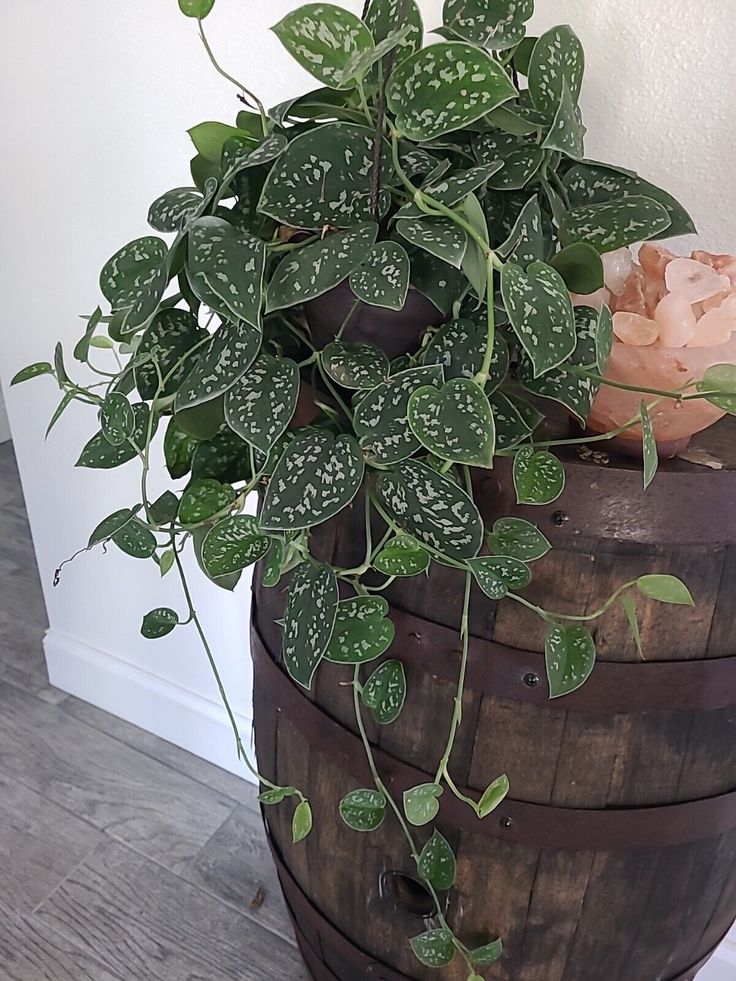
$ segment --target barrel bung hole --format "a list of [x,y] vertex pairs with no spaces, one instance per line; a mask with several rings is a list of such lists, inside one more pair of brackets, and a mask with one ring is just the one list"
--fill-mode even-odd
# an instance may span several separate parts
[[383,873],[379,887],[382,895],[390,899],[398,908],[411,915],[421,918],[426,918],[434,914],[435,909],[433,899],[427,888],[418,880],[404,873],[396,871]]

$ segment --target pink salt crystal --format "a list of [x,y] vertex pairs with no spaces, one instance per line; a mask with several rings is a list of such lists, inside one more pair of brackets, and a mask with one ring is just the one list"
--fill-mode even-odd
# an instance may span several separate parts
[[736,303],[729,298],[720,305],[706,313],[697,323],[694,335],[688,343],[687,347],[714,347],[723,345],[728,343],[732,333],[736,328]]
[[694,337],[696,329],[696,319],[691,305],[688,300],[675,293],[669,293],[663,297],[656,307],[655,316],[656,321],[659,325],[659,345],[669,348],[683,347]]
[[691,304],[701,302],[705,300],[724,289],[724,278],[712,267],[697,261],[685,258],[676,258],[669,262],[665,271],[666,288],[671,292],[679,294]]
[[668,265],[675,257],[673,253],[665,247],[656,243],[646,242],[640,248],[638,256],[638,260],[648,278],[655,279],[663,279]]
[[658,278],[650,277],[646,279],[644,286],[644,294],[646,305],[646,314],[650,319],[654,318],[655,312],[659,304],[667,292],[664,278]]
[[602,288],[591,294],[584,295],[572,293],[571,296],[573,306],[590,306],[600,312],[603,306],[609,304],[611,300],[611,294],[607,289]]
[[694,250],[691,256],[692,259],[710,266],[715,269],[719,273],[728,277],[732,287],[736,288],[736,256],[729,254],[714,254],[699,250]]
[[631,254],[628,248],[621,249],[601,255],[604,271],[604,280],[606,288],[614,295],[620,294],[624,288],[633,268],[633,262]]
[[[724,301],[730,295],[734,295],[724,290],[707,299],[700,304],[696,304],[693,308],[697,318],[699,319],[706,313],[721,306]],[[698,313],[697,307],[701,308]]]
[[650,319],[635,313],[619,311],[613,315],[613,329],[615,334],[624,344],[632,346],[645,346],[653,344],[657,339],[659,331],[659,325]]
[[637,264],[633,262],[631,271],[621,292],[613,297],[611,308],[614,313],[618,311],[636,313],[646,317],[649,312],[645,295],[645,279],[642,268]]

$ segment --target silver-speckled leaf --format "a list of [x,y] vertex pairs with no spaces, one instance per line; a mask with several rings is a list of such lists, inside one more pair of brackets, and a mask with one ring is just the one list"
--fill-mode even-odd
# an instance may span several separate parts
[[189,230],[189,252],[188,265],[192,289],[201,300],[225,318],[240,320],[260,328],[266,253],[265,242],[234,227],[222,218],[211,216],[204,216],[193,221]]
[[340,76],[341,83],[347,87],[354,81],[362,82],[371,71],[374,66],[396,48],[401,46],[402,42],[412,33],[411,25],[405,24],[371,47],[356,53],[349,60]]
[[659,236],[670,227],[670,215],[663,205],[651,198],[633,195],[602,203],[575,207],[567,213],[560,229],[560,238],[564,245],[583,240],[601,253],[605,253]]
[[350,59],[359,52],[370,49],[373,45],[373,39],[369,30],[355,14],[335,5],[323,3],[311,3],[299,7],[289,13],[272,29],[287,50],[302,67],[324,84],[332,88],[340,88],[344,86],[343,72]]
[[381,664],[370,676],[364,685],[362,691],[363,702],[371,711],[376,722],[380,725],[387,725],[393,723],[400,714],[405,702],[407,691],[405,672],[402,663],[394,658]]
[[299,372],[296,363],[287,358],[277,358],[262,352],[247,371],[227,392],[225,398],[225,419],[231,429],[250,444],[266,454],[286,429],[295,412],[299,393]]
[[513,465],[513,479],[518,504],[542,505],[551,503],[557,499],[563,491],[565,483],[565,471],[557,457],[547,451],[534,451],[533,446],[523,446],[516,453]]
[[[137,456],[136,448],[142,449],[146,441],[149,419],[149,409],[145,403],[138,403],[132,406],[135,424],[131,440],[114,447],[101,432],[96,433],[86,444],[75,466],[99,469],[110,469],[120,466]],[[157,420],[154,416],[153,432],[155,432]]]
[[195,214],[202,205],[203,198],[197,188],[176,188],[166,192],[154,201],[148,212],[148,223],[156,230],[163,233],[170,233],[179,231],[189,218]]
[[566,695],[581,687],[589,677],[595,665],[596,649],[594,641],[589,631],[581,625],[565,626],[555,625],[550,631],[545,641],[545,651],[546,667],[550,690],[550,697],[554,698]]
[[497,391],[489,398],[494,417],[497,451],[510,449],[528,438],[531,433],[529,426],[515,404],[502,392]]
[[541,36],[536,43],[532,52],[528,72],[529,89],[534,105],[538,108],[551,114],[556,112],[561,101],[565,84],[574,103],[578,102],[583,80],[585,65],[584,51],[576,34],[569,26],[563,25],[551,29]]
[[514,263],[525,270],[531,262],[544,260],[545,254],[545,246],[542,222],[542,216],[537,195],[534,195],[523,207],[511,232],[507,239],[496,251],[508,262]]
[[440,832],[435,829],[431,837],[423,847],[419,857],[418,869],[422,877],[432,885],[436,890],[445,891],[449,889],[454,885],[456,872],[456,863],[455,856],[448,842]]
[[476,581],[485,594],[494,600],[500,600],[510,591],[522,589],[530,583],[532,578],[530,571],[523,561],[509,556],[481,556],[467,561],[467,565],[472,571]]
[[611,311],[608,306],[604,304],[599,313],[595,339],[596,361],[598,372],[602,376],[605,372],[606,368],[613,346],[613,319]]
[[[258,210],[285,224],[304,229],[320,229],[327,225],[343,228],[355,225],[372,217],[370,194],[374,131],[366,126],[343,122],[330,122],[296,136],[271,170],[263,188]],[[388,183],[391,175],[390,148],[385,143],[382,158],[380,182],[382,186]],[[382,192],[380,214],[384,213],[389,203],[388,195]]]
[[[423,359],[425,365],[438,364],[442,366],[446,380],[457,378],[474,378],[482,367],[487,339],[487,325],[464,318],[450,321],[439,329],[425,349]],[[507,375],[509,364],[508,346],[502,336],[496,334],[486,393],[490,394],[500,385]]]
[[217,480],[208,478],[194,480],[187,486],[179,503],[179,519],[182,525],[195,525],[205,521],[215,515],[225,511],[234,503],[236,496],[234,489],[228,484],[224,484]]
[[400,64],[391,76],[387,93],[389,107],[396,116],[397,127],[410,138],[419,141],[427,141],[467,125],[503,103],[515,97],[517,93],[504,69],[486,52],[469,44],[451,41],[434,44],[415,53]]
[[408,250],[411,265],[410,284],[425,297],[444,315],[448,315],[465,285],[466,281],[462,272],[427,252],[410,246]]
[[112,540],[123,552],[132,557],[142,559],[150,558],[155,552],[157,545],[157,541],[154,535],[139,518],[133,517],[112,535]]
[[[187,310],[169,308],[159,311],[143,334],[134,359],[135,383],[142,399],[149,400],[155,397],[159,387],[159,378],[166,381],[161,395],[169,396],[174,393],[192,366],[191,359],[185,357],[192,347],[205,337],[206,332],[198,326],[196,318]],[[197,358],[197,351],[192,357]],[[183,363],[176,367],[183,358]]]
[[410,535],[398,535],[390,540],[373,561],[373,567],[387,576],[402,577],[410,577],[426,571],[430,563],[429,553]]
[[422,189],[423,193],[449,207],[453,206],[480,187],[502,168],[503,162],[498,160],[488,164],[481,164],[451,175],[427,186]]
[[668,211],[671,223],[665,232],[653,237],[678,236],[696,233],[697,229],[691,217],[678,201],[668,193],[641,178],[634,173],[592,161],[582,161],[571,168],[564,176],[563,181],[572,205],[597,204],[634,195],[650,198],[661,204]]
[[378,227],[373,221],[331,235],[322,241],[313,243],[283,258],[274,273],[268,288],[267,312],[290,307],[321,295],[340,283],[359,267],[375,243]]
[[298,434],[283,453],[276,467],[266,490],[261,513],[262,527],[267,530],[292,531],[317,525],[334,516],[351,502],[360,488],[364,472],[364,458],[354,437],[346,435],[336,436],[327,430],[309,429]]
[[525,271],[514,264],[505,264],[501,274],[501,288],[504,305],[514,330],[531,360],[536,377],[565,361],[574,351],[576,343],[574,314],[570,295],[559,273],[551,267],[541,262],[532,262]]
[[350,275],[350,286],[355,296],[365,303],[397,311],[403,308],[408,290],[410,267],[409,258],[403,246],[396,242],[384,241],[376,244],[364,264]]
[[388,380],[370,391],[362,400],[356,410],[354,418],[354,429],[363,449],[372,461],[384,465],[396,463],[407,458],[419,450],[420,444],[409,428],[407,417],[410,396],[420,387],[430,385],[440,386],[443,381],[442,368],[438,365],[429,365],[424,367],[408,369],[397,373]]
[[584,154],[584,143],[585,129],[579,107],[573,99],[566,81],[563,81],[561,98],[551,126],[542,145],[547,150],[558,151],[572,158],[581,158]]
[[658,451],[651,417],[646,403],[642,400],[640,408],[641,429],[642,437],[643,477],[643,484],[645,491],[651,483],[655,476],[659,465]]
[[407,25],[410,29],[406,37],[402,42],[397,53],[397,63],[414,53],[421,47],[423,35],[423,24],[421,12],[415,0],[371,0],[364,21],[371,32],[376,43],[379,43],[390,35],[396,28],[398,24]]
[[168,250],[166,243],[158,237],[147,236],[135,240],[122,248],[105,264],[100,275],[100,287],[104,296],[109,301],[113,311],[127,310],[122,333],[132,332],[146,322],[156,309],[165,289],[167,280],[166,261]]
[[385,795],[381,792],[373,789],[359,789],[350,792],[340,801],[339,810],[341,818],[351,830],[364,833],[373,831],[380,827],[385,817],[387,803]]
[[299,566],[294,575],[290,588],[284,616],[283,659],[288,672],[294,680],[307,689],[311,688],[314,673],[328,646],[335,626],[339,597],[337,580],[330,566],[308,562]]
[[454,959],[455,949],[452,932],[446,928],[430,930],[410,940],[412,951],[421,963],[432,968],[441,968],[446,966]]
[[145,615],[142,622],[141,631],[142,636],[148,639],[159,639],[170,633],[179,624],[179,618],[175,611],[169,608],[160,607],[150,611]]
[[105,398],[100,410],[100,417],[101,431],[108,442],[114,446],[119,446],[125,443],[133,434],[135,427],[135,418],[132,407],[126,396],[120,392],[112,391]]
[[461,560],[474,557],[482,544],[483,524],[474,501],[454,482],[418,460],[405,460],[393,470],[380,473],[377,483],[377,494],[387,511],[400,527],[424,544],[446,556]]
[[420,218],[400,218],[396,223],[396,230],[412,245],[430,253],[442,261],[456,268],[460,269],[467,249],[468,241],[467,234],[450,219],[446,218],[424,217]]
[[529,562],[538,560],[548,553],[552,547],[550,543],[537,526],[523,519],[515,517],[506,517],[497,519],[493,526],[492,533],[488,535],[488,547],[492,554],[503,555]]
[[432,386],[424,386],[413,393],[409,400],[408,419],[412,431],[421,444],[431,453],[441,459],[469,466],[492,467],[495,444],[495,432],[492,411],[483,389],[470,378],[453,378],[438,389]]
[[260,330],[249,324],[223,323],[208,343],[203,346],[194,366],[182,383],[177,394],[175,406],[177,412],[212,400],[225,393],[247,370],[255,359],[260,349],[262,337]]
[[525,37],[525,22],[530,19],[534,11],[534,0],[445,0],[443,11],[444,25],[456,34],[479,46],[495,50],[504,50],[514,47]]
[[326,659],[334,662],[356,664],[374,660],[380,656],[390,647],[395,635],[394,625],[387,617],[389,610],[388,604],[383,597],[359,596],[341,601],[339,605],[333,634],[325,654]]
[[363,342],[353,343],[334,341],[326,346],[321,355],[323,368],[332,379],[345,388],[357,390],[369,390],[387,380],[389,375],[389,362],[384,352],[373,344]]
[[545,152],[532,137],[520,137],[500,131],[480,135],[473,141],[474,152],[480,161],[491,165],[501,161],[502,167],[488,180],[488,186],[493,189],[507,191],[520,189],[526,186],[539,170],[545,157]]
[[224,175],[223,179],[226,183],[243,170],[253,167],[261,166],[277,159],[288,146],[288,140],[285,135],[277,133],[266,138],[261,144],[254,148],[250,142],[236,137],[229,140],[224,144],[222,154],[222,168]]
[[258,561],[264,557],[269,548],[269,539],[262,534],[257,518],[251,515],[236,515],[222,519],[208,531],[203,543],[201,555],[202,561],[208,576],[212,579],[237,572]]

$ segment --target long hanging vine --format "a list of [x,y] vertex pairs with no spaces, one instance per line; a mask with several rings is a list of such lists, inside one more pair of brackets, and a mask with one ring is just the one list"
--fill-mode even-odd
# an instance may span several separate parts
[[[208,56],[245,105],[232,124],[208,121],[193,127],[192,186],[168,191],[152,204],[147,219],[155,232],[124,245],[103,267],[99,286],[110,310],[94,309],[73,352],[84,381],[73,381],[60,344],[53,359],[24,368],[13,382],[45,374],[54,377],[63,395],[48,429],[75,400],[96,408],[100,429],[83,448],[77,466],[112,469],[137,459],[141,466],[140,500],[105,517],[91,534],[87,549],[110,543],[181,578],[185,613],[159,607],[143,616],[142,635],[156,639],[189,622],[197,629],[232,724],[240,756],[263,785],[262,803],[276,806],[294,797],[293,840],[306,838],[314,820],[306,789],[278,786],[250,763],[185,578],[181,553],[192,547],[202,573],[219,587],[233,590],[244,568],[257,562],[264,587],[290,579],[283,625],[283,662],[295,683],[308,689],[323,658],[351,666],[356,720],[375,785],[350,792],[339,805],[343,821],[358,832],[371,832],[392,815],[436,906],[436,926],[410,941],[420,962],[439,969],[460,955],[472,981],[502,953],[500,939],[471,950],[452,932],[443,897],[455,880],[455,856],[439,830],[419,849],[412,829],[432,824],[444,793],[454,794],[484,820],[510,789],[502,774],[475,801],[458,790],[449,769],[460,725],[469,648],[468,612],[472,589],[529,608],[547,623],[546,660],[551,697],[563,696],[583,684],[595,666],[595,645],[588,624],[620,602],[639,641],[632,592],[668,603],[692,603],[687,587],[670,575],[645,576],[622,585],[601,608],[583,617],[539,609],[522,595],[550,544],[533,523],[505,516],[486,529],[474,500],[471,472],[510,456],[518,503],[548,505],[563,493],[565,474],[554,447],[606,439],[639,425],[643,441],[645,485],[656,475],[657,453],[647,403],[626,425],[598,437],[545,438],[543,404],[552,399],[583,425],[600,385],[627,388],[604,375],[613,342],[611,311],[572,305],[570,293],[592,294],[604,284],[601,254],[644,240],[693,232],[692,220],[671,196],[628,171],[585,160],[579,98],[585,65],[580,41],[569,27],[555,27],[538,38],[525,36],[534,0],[446,0],[439,42],[422,48],[423,24],[415,0],[371,0],[362,19],[332,4],[309,4],[291,12],[274,29],[282,44],[322,86],[270,109],[218,64],[202,25],[215,0],[179,0],[182,11],[196,20]],[[463,573],[462,654],[446,746],[433,780],[393,799],[374,760],[362,713],[387,726],[399,717],[408,691],[400,657],[383,658],[395,639],[387,602],[379,593],[396,578],[423,575],[434,562]],[[351,322],[360,307],[400,312],[410,291],[431,301],[439,323],[394,361],[372,343],[349,341]],[[310,555],[310,530],[337,515],[361,494],[365,513],[365,557],[357,568],[336,568]],[[679,391],[636,389],[661,401],[705,398],[729,412],[736,411],[736,371],[718,365],[694,388],[690,379]],[[310,303],[345,282],[354,296],[333,339],[319,347],[308,327]],[[149,499],[148,470],[158,466],[160,426],[167,472],[186,487]],[[253,491],[261,495],[258,517],[243,512]],[[364,681],[363,665],[381,661]],[[341,600],[340,582],[353,591]]]

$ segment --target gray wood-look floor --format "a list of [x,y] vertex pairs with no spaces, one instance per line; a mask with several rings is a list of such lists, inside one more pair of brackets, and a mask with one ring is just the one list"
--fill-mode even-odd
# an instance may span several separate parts
[[254,789],[243,781],[48,685],[42,648],[45,612],[12,445],[0,444],[0,981],[305,981],[308,977],[298,954],[262,832]]

